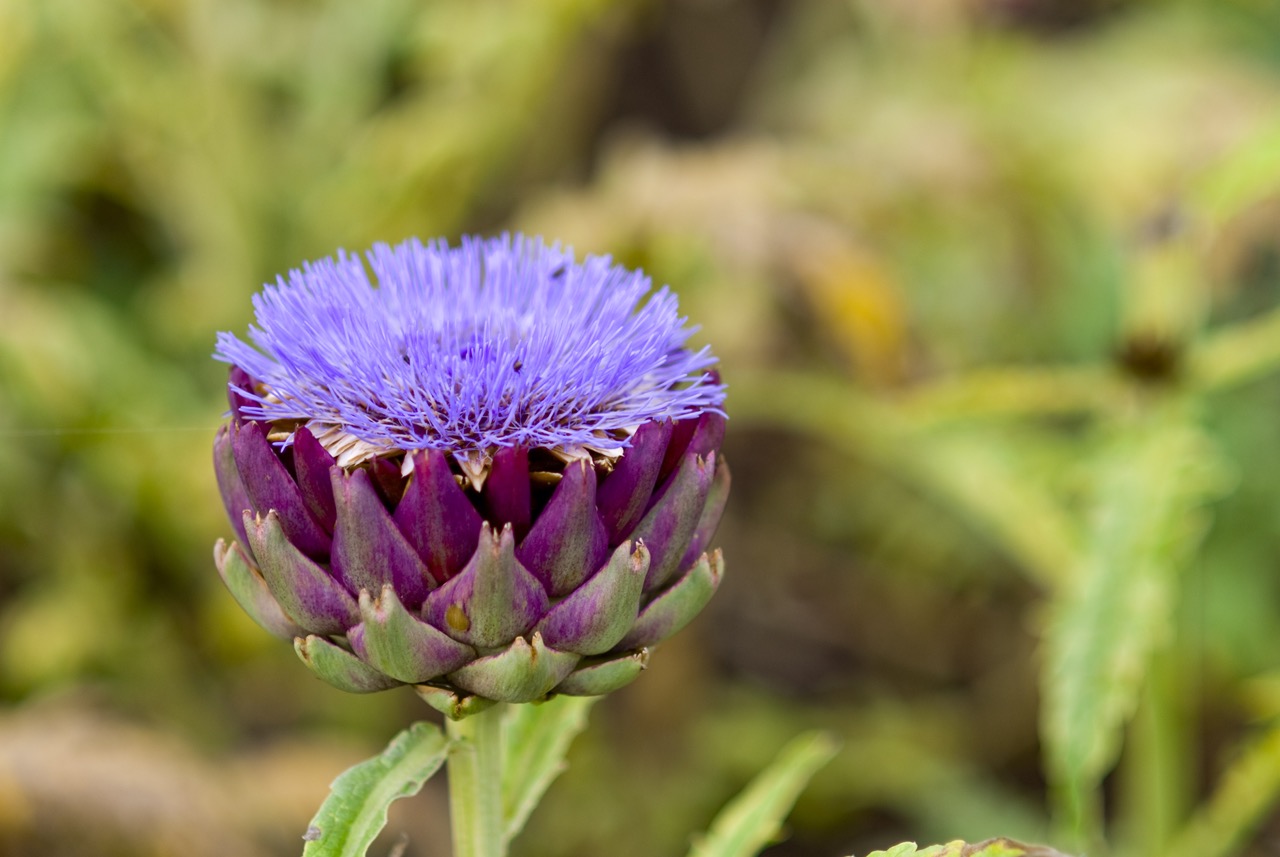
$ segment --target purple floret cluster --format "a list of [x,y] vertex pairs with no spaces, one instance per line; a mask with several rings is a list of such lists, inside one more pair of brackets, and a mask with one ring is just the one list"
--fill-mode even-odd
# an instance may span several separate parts
[[631,429],[650,420],[682,420],[710,410],[719,413],[725,390],[709,370],[717,361],[708,349],[690,350],[685,346],[694,329],[678,313],[676,297],[665,287],[654,291],[648,277],[595,255],[577,263],[570,250],[519,235],[490,239],[464,238],[459,246],[410,240],[395,246],[377,245],[362,258],[344,253],[296,269],[254,297],[256,323],[248,331],[253,346],[229,332],[219,334],[215,356],[244,370],[258,382],[260,395],[242,410],[251,419],[309,421],[312,426],[334,426],[372,444],[405,450],[435,449],[457,453],[517,447],[625,446]]

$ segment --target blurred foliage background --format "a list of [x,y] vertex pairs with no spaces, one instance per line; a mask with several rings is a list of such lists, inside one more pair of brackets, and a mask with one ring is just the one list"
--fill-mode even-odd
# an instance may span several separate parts
[[[400,238],[523,229],[616,257],[675,287],[729,381],[734,495],[721,535],[730,575],[706,614],[658,653],[645,678],[599,705],[563,776],[515,849],[528,857],[673,854],[791,735],[817,725],[841,735],[845,749],[804,796],[774,857],[835,857],[896,843],[1010,835],[1102,855],[1280,855],[1280,142],[1280,6],[1266,0],[556,0],[512,4],[498,0],[0,0],[0,855],[292,855],[331,778],[427,711],[410,692],[346,697],[319,682],[237,609],[213,573],[209,547],[227,531],[210,468],[210,443],[224,405],[225,368],[210,361],[214,331],[246,328],[253,291],[304,260]],[[444,796],[439,784],[396,808],[380,854],[446,855]]]

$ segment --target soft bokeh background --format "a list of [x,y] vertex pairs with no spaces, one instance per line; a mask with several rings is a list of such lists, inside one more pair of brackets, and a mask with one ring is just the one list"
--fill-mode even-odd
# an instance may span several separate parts
[[[675,289],[723,360],[733,418],[726,446],[736,485],[721,537],[730,574],[707,613],[657,653],[647,675],[603,703],[515,852],[529,857],[680,855],[693,832],[794,734],[817,725],[841,735],[845,749],[802,799],[775,857],[841,857],[899,841],[1021,836],[1123,855],[1280,855],[1280,574],[1280,7],[1267,0],[552,0],[512,3],[489,0],[0,0],[0,855],[290,855],[334,775],[428,711],[409,691],[349,697],[322,684],[237,609],[212,570],[211,543],[229,532],[213,482],[209,446],[224,405],[225,368],[209,360],[215,330],[245,330],[253,291],[301,261],[383,240],[523,228],[642,267]],[[447,854],[440,782],[398,807],[376,853]]]

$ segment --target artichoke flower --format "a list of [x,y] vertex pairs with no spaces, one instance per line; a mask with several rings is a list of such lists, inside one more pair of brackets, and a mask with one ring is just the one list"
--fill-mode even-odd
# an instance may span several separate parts
[[220,333],[215,357],[230,364],[230,420],[215,436],[214,455],[218,484],[237,539],[214,547],[217,570],[237,601],[265,630],[294,642],[298,655],[319,677],[348,692],[370,692],[407,684],[450,716],[461,717],[495,702],[528,702],[553,694],[598,695],[622,687],[646,668],[649,648],[680,629],[709,601],[723,574],[722,556],[708,547],[726,503],[730,476],[721,454],[724,391],[709,351],[685,346],[692,332],[669,291],[601,256],[577,262],[571,252],[521,235],[375,247],[364,258],[341,253],[291,272],[256,295],[252,345],[229,333]]

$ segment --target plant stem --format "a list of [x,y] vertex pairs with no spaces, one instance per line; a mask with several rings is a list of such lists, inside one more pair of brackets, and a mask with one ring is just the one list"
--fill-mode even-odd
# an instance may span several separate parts
[[505,706],[497,705],[459,721],[447,720],[447,731],[451,741],[447,764],[453,844],[453,857],[506,857],[506,844],[504,838],[502,795],[502,717]]

